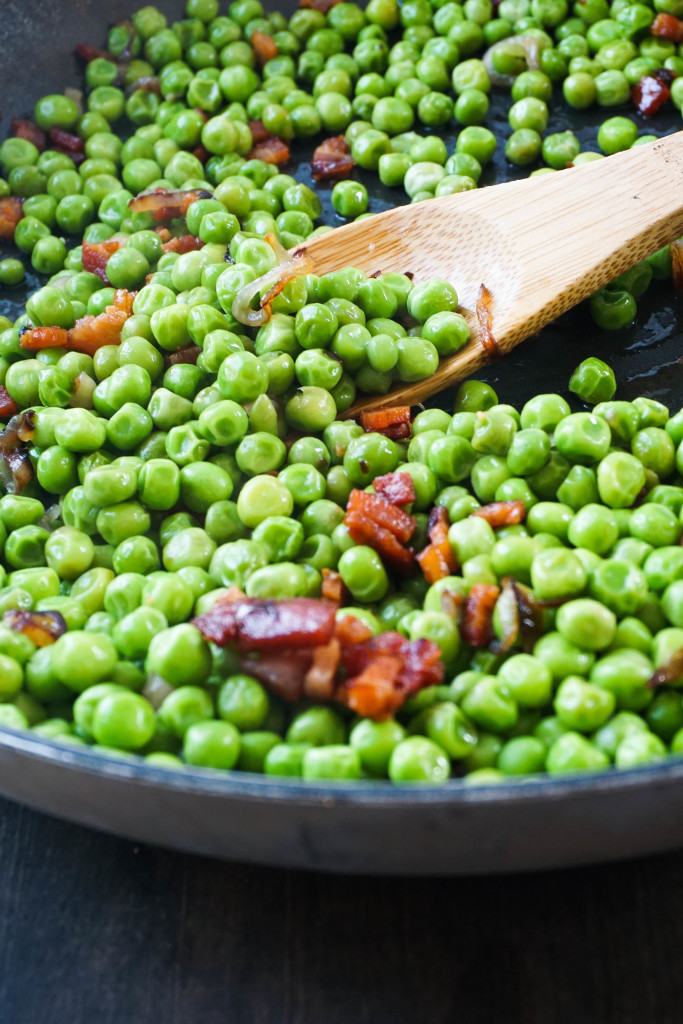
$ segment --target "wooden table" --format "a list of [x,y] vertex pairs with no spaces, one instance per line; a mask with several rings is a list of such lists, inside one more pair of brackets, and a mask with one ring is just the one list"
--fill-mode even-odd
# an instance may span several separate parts
[[515,877],[448,879],[376,879],[318,875],[224,863],[142,846],[70,825],[0,800],[0,1021],[4,1024],[443,1024],[670,1024],[683,1020],[681,913],[683,906],[683,854],[593,868]]

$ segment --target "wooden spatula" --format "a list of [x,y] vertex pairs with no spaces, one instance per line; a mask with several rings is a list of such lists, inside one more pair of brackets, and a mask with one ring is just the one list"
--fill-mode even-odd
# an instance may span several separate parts
[[[392,404],[414,404],[472,373],[490,359],[477,315],[478,302],[484,325],[489,327],[499,353],[505,353],[636,263],[683,234],[683,131],[598,161],[559,172],[403,206],[325,233],[297,248],[313,258],[317,275],[352,265],[367,272],[412,272],[416,283],[434,277],[446,279],[457,289],[461,311],[469,323],[473,338],[463,350],[442,360],[434,376],[416,383],[398,384],[387,396],[362,398],[350,411]],[[483,288],[489,292],[490,317],[487,324]]]

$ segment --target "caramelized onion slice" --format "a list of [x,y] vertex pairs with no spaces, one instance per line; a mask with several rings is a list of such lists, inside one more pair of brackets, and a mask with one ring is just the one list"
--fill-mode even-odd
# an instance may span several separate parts
[[[313,260],[304,253],[296,253],[293,257],[284,248],[273,234],[269,232],[265,235],[265,239],[273,249],[278,261],[277,265],[254,281],[244,286],[235,297],[232,307],[232,314],[239,322],[248,326],[262,326],[270,320],[272,303],[289,281],[313,271]],[[265,291],[256,310],[251,305],[255,296]]]

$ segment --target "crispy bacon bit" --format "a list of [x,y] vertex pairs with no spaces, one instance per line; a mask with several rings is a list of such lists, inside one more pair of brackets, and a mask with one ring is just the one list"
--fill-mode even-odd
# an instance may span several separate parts
[[410,539],[415,529],[415,519],[382,497],[354,489],[349,498],[344,522],[354,543],[371,546],[390,567],[403,572],[410,572],[414,565],[414,551],[404,546]]
[[410,504],[415,501],[416,495],[412,477],[408,473],[400,472],[393,472],[375,478],[373,485],[375,493],[393,505],[400,506]]
[[505,526],[520,524],[526,516],[526,508],[522,500],[494,502],[476,509],[471,515],[485,519],[494,529]]
[[124,312],[129,316],[133,314],[133,305],[137,292],[130,292],[124,288],[120,288],[115,291],[113,302],[107,309],[112,309]]
[[683,674],[683,646],[674,651],[663,665],[657,668],[646,684],[648,688],[653,689],[663,685],[676,684],[680,681]]
[[290,158],[290,149],[288,144],[282,139],[275,136],[269,135],[269,137],[253,146],[247,156],[247,160],[258,159],[266,163],[279,166],[287,162]]
[[476,313],[479,330],[479,339],[483,349],[489,360],[499,359],[502,353],[492,332],[492,309],[493,297],[491,292],[483,282],[480,287],[476,305]]
[[414,553],[412,549],[404,547],[390,530],[380,526],[371,520],[363,519],[359,513],[347,514],[344,521],[348,528],[349,534],[356,544],[371,546],[388,566],[400,572],[409,573],[414,569]]
[[464,614],[461,629],[463,640],[472,646],[479,647],[486,647],[493,639],[492,616],[500,591],[498,587],[490,584],[474,584],[471,588],[466,601]]
[[355,162],[352,157],[344,135],[339,135],[325,140],[317,146],[313,154],[311,165],[313,180],[320,181],[334,179],[347,178],[353,169]]
[[457,561],[448,539],[449,521],[447,510],[439,505],[431,509],[429,517],[428,532],[430,543],[417,557],[418,562],[427,582],[432,584],[443,578],[454,574],[457,569]]
[[210,152],[206,148],[206,147],[201,144],[192,149],[192,155],[197,159],[203,164],[204,164],[209,160],[211,156]]
[[348,646],[342,642],[342,663],[347,675],[342,691],[338,696],[344,698],[343,702],[359,714],[381,720],[393,714],[409,695],[426,686],[437,684],[443,680],[444,669],[438,645],[428,640],[408,641],[397,633],[390,631]]
[[651,35],[668,39],[678,44],[683,42],[683,20],[664,12],[660,12],[656,16],[649,29]]
[[12,416],[4,430],[0,434],[0,478],[8,493],[20,494],[31,480],[33,475],[31,462],[26,449],[26,442],[31,440],[35,427],[35,413],[31,410],[27,410]]
[[120,341],[121,330],[129,315],[125,310],[117,309],[113,306],[108,306],[104,312],[95,317],[88,314],[76,321],[75,326],[68,331],[68,347],[73,350],[87,354],[92,356],[100,348],[106,345],[118,345]]
[[166,367],[179,364],[192,364],[196,365],[197,359],[202,350],[198,345],[190,345],[172,352],[167,352],[164,356],[164,364]]
[[322,575],[323,577],[321,591],[323,599],[327,601],[335,604],[340,607],[346,595],[346,589],[339,573],[328,568],[322,568]]
[[402,433],[401,436],[410,436],[411,415],[410,406],[395,406],[360,412],[360,424],[366,432],[377,432],[396,440],[396,427],[409,427],[407,433]]
[[176,189],[172,191],[158,188],[149,192],[142,193],[129,201],[128,205],[131,212],[151,212],[157,222],[162,222],[185,217],[189,206],[194,200],[213,198],[213,194],[207,190],[199,189],[181,191]]
[[13,117],[11,123],[11,129],[14,137],[23,139],[32,142],[41,153],[45,149],[46,141],[46,134],[32,120]]
[[62,348],[67,346],[68,342],[68,332],[65,328],[47,326],[47,327],[42,326],[24,331],[21,337],[20,346],[25,349],[32,351],[38,351],[47,348]]
[[162,243],[169,241],[172,237],[170,232],[167,227],[158,226],[153,229],[159,238]]
[[230,603],[218,601],[209,612],[194,619],[194,623],[205,638],[220,645],[233,644],[237,650],[245,652],[295,649],[329,643],[333,635],[335,610],[331,604],[308,598],[292,598],[278,601],[270,599],[251,599]]
[[264,125],[262,121],[257,119],[247,122],[252,136],[252,144],[256,144],[265,140],[270,137],[270,134]]
[[311,665],[304,677],[303,691],[306,696],[313,700],[328,701],[333,698],[336,680],[336,675],[340,660],[341,648],[339,640],[334,636],[327,645],[322,645],[314,648]]
[[326,15],[337,3],[341,2],[341,0],[299,0],[299,7],[301,8],[314,9]]
[[675,291],[679,295],[683,295],[683,241],[679,239],[671,243],[670,248],[672,268],[672,280]]
[[67,631],[67,626],[62,614],[56,611],[38,612],[13,609],[5,612],[2,618],[3,625],[15,632],[20,633],[27,637],[38,647],[44,647],[53,643],[63,634]]
[[272,692],[286,701],[295,702],[302,696],[304,679],[311,666],[315,648],[305,648],[300,650],[274,651],[240,656],[240,669],[257,679]]
[[363,622],[352,615],[342,613],[340,618],[336,621],[335,628],[335,634],[342,644],[346,646],[363,643],[371,638],[373,634],[371,629]]
[[6,420],[15,415],[18,411],[18,407],[4,385],[0,385],[0,419]]
[[5,196],[0,198],[0,239],[5,240],[13,240],[16,227],[23,215],[22,209],[23,205],[23,198],[12,196]]
[[88,43],[80,43],[75,46],[74,51],[77,56],[88,63],[97,58],[103,58],[108,60],[112,60],[112,56],[109,52],[96,47]]
[[644,76],[632,87],[631,98],[639,113],[646,117],[651,117],[656,114],[663,105],[669,100],[671,93],[671,83],[675,77],[673,73],[665,69],[658,69]]
[[167,242],[162,243],[161,249],[165,252],[172,252],[181,254],[198,250],[205,244],[198,238],[191,235],[182,235],[184,236],[170,238]]
[[98,243],[92,243],[84,242],[82,246],[82,262],[84,270],[97,276],[108,285],[109,283],[106,271],[106,265],[111,255],[120,248],[121,243],[113,240],[108,240]]
[[382,496],[355,489],[350,494],[347,506],[347,516],[355,514],[372,521],[388,530],[402,543],[407,543],[413,535],[415,528],[415,518],[398,508]]
[[79,153],[83,153],[84,149],[84,141],[78,136],[57,127],[52,127],[49,132],[50,139],[55,148],[70,154]]
[[345,683],[347,702],[350,708],[363,717],[376,719],[389,716],[406,699],[400,692],[397,685],[401,676],[402,662],[399,657],[388,655],[379,655],[356,676]]
[[278,48],[273,37],[256,29],[251,36],[250,42],[259,66],[263,67],[265,63],[277,56],[278,52]]

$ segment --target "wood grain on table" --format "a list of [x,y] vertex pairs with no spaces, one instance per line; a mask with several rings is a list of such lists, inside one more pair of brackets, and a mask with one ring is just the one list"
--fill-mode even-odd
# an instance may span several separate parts
[[526,876],[465,879],[374,879],[318,875],[229,864],[137,845],[45,817],[7,802],[0,802],[0,1024],[452,1024],[676,1024],[683,1019],[683,853],[601,867]]

